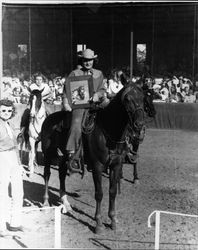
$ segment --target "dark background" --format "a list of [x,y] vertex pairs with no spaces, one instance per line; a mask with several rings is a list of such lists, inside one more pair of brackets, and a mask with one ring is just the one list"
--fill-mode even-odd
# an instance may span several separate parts
[[32,68],[39,64],[44,65],[54,71],[58,71],[62,74],[68,73],[76,66],[76,48],[77,44],[86,44],[88,48],[92,48],[99,57],[97,68],[100,68],[106,75],[111,68],[118,67],[130,67],[130,35],[133,30],[133,74],[141,74],[145,69],[139,68],[136,61],[136,44],[141,43],[146,43],[147,47],[147,56],[146,60],[147,70],[155,75],[172,74],[178,74],[181,72],[183,76],[195,78],[198,71],[198,36],[197,3],[185,2],[175,3],[177,2],[170,3],[120,3],[76,4],[49,4],[45,5],[3,4],[3,17],[2,19],[4,68],[9,67],[8,54],[17,52],[17,44],[28,44],[28,55],[27,62]]

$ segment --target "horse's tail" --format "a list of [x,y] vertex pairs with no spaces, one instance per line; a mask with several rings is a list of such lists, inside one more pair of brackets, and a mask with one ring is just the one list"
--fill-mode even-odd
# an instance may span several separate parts
[[118,184],[117,188],[118,186],[118,194],[121,194],[121,178],[119,178],[118,181],[117,186]]
[[28,149],[29,147],[29,135],[27,130],[25,128],[25,130],[19,133],[17,137],[17,141],[18,145],[20,145],[21,150],[25,142],[25,149]]

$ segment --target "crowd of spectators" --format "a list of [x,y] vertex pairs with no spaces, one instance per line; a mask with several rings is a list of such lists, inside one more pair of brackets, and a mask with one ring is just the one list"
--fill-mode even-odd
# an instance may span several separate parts
[[1,98],[12,100],[14,103],[18,103],[27,104],[28,102],[31,90],[31,85],[32,87],[35,83],[35,76],[38,74],[42,74],[44,83],[48,85],[51,91],[51,95],[46,99],[46,102],[50,104],[61,104],[62,100],[63,86],[65,81],[65,77],[59,76],[53,73],[51,74],[47,77],[43,74],[40,72],[36,72],[30,77],[26,76],[23,72],[19,72],[17,71],[13,72],[7,69],[3,71],[2,85],[1,94]]
[[[154,92],[154,102],[171,102],[178,103],[176,102],[194,103],[198,102],[198,80],[192,80],[182,76],[164,76],[152,77],[144,77],[144,84],[147,84],[149,88],[152,88]],[[11,100],[15,103],[19,103],[26,104],[28,103],[31,87],[31,85],[35,84],[35,76],[39,72],[35,72],[30,78],[25,72],[15,70],[13,71],[7,69],[3,71],[2,85],[1,94],[1,98],[6,98]],[[51,96],[46,99],[46,102],[50,104],[62,104],[62,99],[63,87],[67,76],[61,76],[55,73],[49,73],[47,74],[43,74],[43,79],[44,83],[48,84],[51,91]],[[109,75],[105,78],[107,90],[108,95],[110,96],[115,94],[123,87],[119,78],[122,70],[118,69],[113,69]],[[140,77],[135,75],[132,79],[135,83]]]
[[153,78],[155,79],[149,78],[148,78],[146,82],[149,86],[151,88],[153,88],[154,94],[154,102],[161,102],[178,103],[182,103],[180,102],[187,103],[197,103],[198,101],[198,80],[193,81],[190,79],[186,78],[182,76],[176,77],[178,76],[171,76],[173,77]]
[[[148,88],[153,89],[154,95],[154,102],[160,102],[177,103],[181,102],[186,103],[198,103],[198,77],[195,77],[194,81],[188,78],[182,76],[178,76],[174,75],[172,76],[162,76],[150,77],[152,76],[147,77],[133,76],[131,80],[136,83],[142,77],[142,84],[148,85]],[[122,87],[120,76],[122,70],[118,69],[113,69],[107,78],[107,82],[106,84],[107,88],[107,92],[109,95],[116,94]]]

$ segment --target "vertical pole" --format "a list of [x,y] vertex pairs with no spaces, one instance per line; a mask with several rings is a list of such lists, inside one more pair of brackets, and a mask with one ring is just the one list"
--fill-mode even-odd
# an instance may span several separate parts
[[130,36],[130,81],[132,79],[133,73],[133,46],[134,48],[133,43],[133,31],[131,31]]
[[160,234],[160,211],[156,211],[155,224],[155,250],[159,250],[159,246]]
[[112,13],[111,20],[112,18],[111,23],[112,23],[111,28],[111,69],[113,69],[114,65],[114,12],[112,9]]
[[152,42],[151,57],[151,73],[153,76],[154,66],[154,45],[155,31],[155,12],[154,8],[156,7],[153,7],[153,11],[152,26]]
[[59,249],[61,248],[61,207],[55,207],[55,237],[54,248]]
[[32,58],[31,54],[32,56],[32,48],[31,33],[31,9],[29,6],[28,13],[28,20],[29,28],[28,26],[29,34],[29,38],[28,36],[29,42],[28,40],[29,44],[29,72],[30,78],[32,73],[31,70],[32,66],[31,64]]
[[0,11],[0,100],[2,96],[2,85],[3,69],[3,46],[2,31],[2,9],[3,7],[1,2]]
[[73,16],[73,10],[71,6],[70,15],[70,35],[71,33],[70,40],[70,47],[71,55],[70,59],[71,61],[70,68],[71,66],[70,71],[74,70],[73,69],[73,20],[72,22]]
[[194,18],[193,33],[193,44],[192,59],[192,78],[194,82],[195,74],[195,61],[196,45],[196,22],[197,24],[196,18],[197,20],[196,13],[196,5],[195,3],[194,10]]

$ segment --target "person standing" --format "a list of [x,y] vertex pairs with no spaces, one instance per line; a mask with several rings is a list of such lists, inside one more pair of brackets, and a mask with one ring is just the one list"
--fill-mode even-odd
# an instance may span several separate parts
[[[87,49],[83,50],[81,55],[78,55],[81,57],[82,67],[78,67],[80,68],[74,70],[70,73],[68,77],[80,76],[91,75],[93,82],[93,87],[94,93],[90,101],[97,102],[102,102],[105,100],[106,96],[106,90],[104,84],[104,77],[102,71],[98,70],[93,67],[94,65],[95,60],[97,57],[97,55],[95,55],[94,51],[90,49]],[[68,159],[72,159],[78,150],[80,146],[81,140],[81,125],[83,116],[85,109],[81,108],[72,110],[72,108],[69,104],[68,99],[68,95],[71,93],[67,93],[67,89],[66,86],[68,83],[68,81],[66,81],[64,86],[63,95],[63,108],[64,110],[72,112],[72,116],[71,125],[70,129],[66,146],[66,151],[68,158]]]
[[[23,186],[22,173],[23,173],[19,155],[18,147],[14,131],[10,126],[9,121],[15,114],[15,107],[12,101],[7,99],[1,99],[0,102],[0,237],[5,237],[8,233],[7,229],[15,232],[24,230],[21,224],[22,223],[21,218],[22,214],[23,196],[24,195]],[[9,183],[11,186],[11,205],[10,214],[8,214],[9,210],[9,197],[8,193]],[[6,227],[8,222],[8,228]]]

